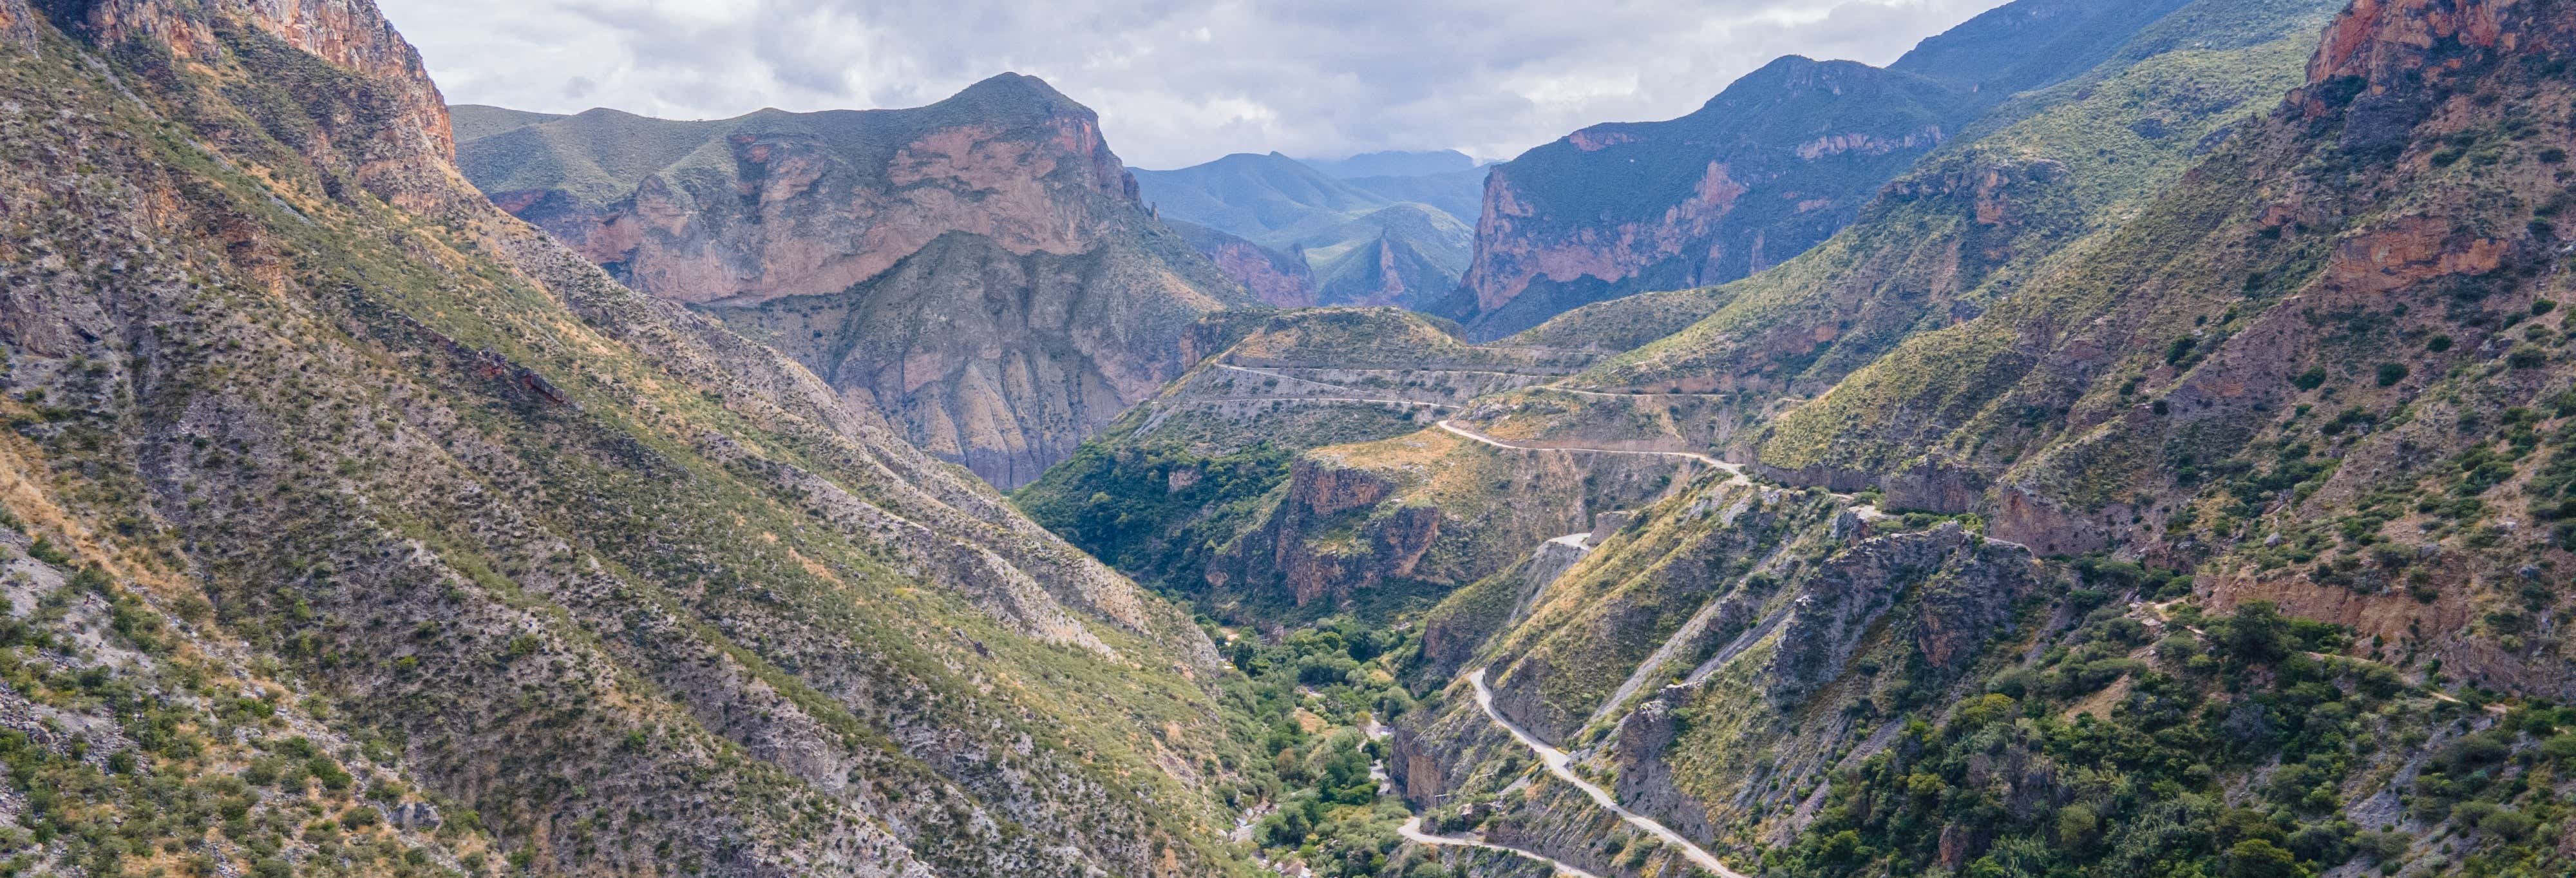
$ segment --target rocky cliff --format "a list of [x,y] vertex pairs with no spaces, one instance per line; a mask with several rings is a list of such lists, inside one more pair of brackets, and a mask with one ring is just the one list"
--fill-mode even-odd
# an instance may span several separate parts
[[27,172],[0,175],[0,420],[0,564],[8,568],[0,722],[13,831],[0,850],[18,868],[91,874],[172,867],[207,874],[692,871],[724,875],[1228,874],[1249,866],[1214,842],[1227,741],[1206,683],[1224,667],[1189,618],[1036,528],[989,488],[927,456],[795,362],[676,305],[620,288],[586,259],[482,200],[446,160],[447,116],[411,52],[366,2],[123,2],[29,5],[0,0],[0,17],[30,37],[0,50],[0,147]]
[[1031,77],[1005,73],[931,106],[905,110],[795,114],[771,111],[715,122],[671,122],[600,110],[569,117],[520,117],[521,125],[495,125],[460,148],[464,170],[496,203],[547,230],[639,292],[711,309],[804,364],[861,405],[883,406],[914,442],[1007,488],[1022,484],[1206,352],[1189,348],[1186,329],[1202,315],[1253,302],[1250,293],[1142,210],[1133,179],[1101,137],[1096,115]]
[[1471,263],[1458,292],[1433,310],[1464,322],[1479,340],[1511,335],[1578,306],[1638,293],[1724,283],[1790,260],[1852,223],[1879,188],[2012,94],[2080,74],[2182,2],[2130,3],[2025,0],[1999,8],[1932,40],[1887,69],[1787,56],[1741,79],[1689,116],[1663,122],[1606,124],[1587,128],[1495,167],[1488,180]]

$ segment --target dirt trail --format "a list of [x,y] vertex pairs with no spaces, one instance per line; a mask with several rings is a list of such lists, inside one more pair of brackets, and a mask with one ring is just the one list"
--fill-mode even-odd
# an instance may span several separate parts
[[1489,843],[1477,838],[1433,835],[1421,831],[1422,818],[1417,816],[1409,820],[1399,828],[1399,834],[1408,841],[1431,846],[1470,847],[1506,853],[1548,865],[1559,874],[1579,878],[1600,878],[1596,874],[1530,851]]
[[1749,486],[1753,484],[1741,465],[1729,463],[1708,455],[1688,452],[1658,451],[1643,451],[1572,446],[1544,446],[1515,444],[1490,437],[1447,420],[1437,422],[1438,428],[1453,434],[1491,447],[1523,451],[1562,451],[1567,452],[1676,458],[1694,461],[1726,472],[1731,476],[1728,485]]
[[1486,669],[1477,669],[1467,677],[1475,689],[1477,702],[1491,720],[1523,745],[1537,754],[1550,774],[1582,791],[1599,806],[1639,829],[1680,850],[1691,862],[1724,878],[1746,878],[1742,874],[1728,868],[1715,856],[1659,822],[1625,809],[1606,791],[1584,779],[1572,770],[1570,755],[1543,742],[1502,716],[1493,706],[1493,695],[1485,681]]

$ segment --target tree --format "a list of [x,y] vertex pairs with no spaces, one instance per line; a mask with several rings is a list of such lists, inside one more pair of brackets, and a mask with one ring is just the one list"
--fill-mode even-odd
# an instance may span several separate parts
[[2089,848],[2098,835],[2100,821],[2094,810],[2089,805],[2075,804],[2060,810],[2057,821],[2057,835],[2060,846],[2070,851],[2081,851]]
[[2257,838],[2239,842],[2229,849],[2228,857],[2228,875],[2232,878],[2298,878],[2300,872],[2295,854],[2268,841]]
[[2276,605],[2268,601],[2249,601],[2239,607],[2237,613],[2226,624],[2225,642],[2231,654],[2247,663],[2268,663],[2287,656],[2285,632],[2288,624],[2280,614]]

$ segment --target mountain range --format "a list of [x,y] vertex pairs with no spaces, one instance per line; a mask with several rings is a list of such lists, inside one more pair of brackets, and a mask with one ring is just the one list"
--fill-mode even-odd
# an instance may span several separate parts
[[[369,0],[0,0],[0,503],[0,868],[33,875],[1317,876],[1321,878],[2563,875],[2576,863],[2576,591],[2575,298],[2576,10],[2565,0],[2013,0],[1881,67],[1783,58],[1674,122],[1600,125],[1489,168],[1457,154],[1244,155],[1174,172],[1126,170],[1092,112],[1040,80],[1006,73],[928,107],[678,121],[448,105],[412,48]],[[1472,223],[1441,200],[1471,178],[1484,194]]]
[[1419,156],[1371,154],[1324,167],[1367,172],[1420,170],[1424,173],[1350,176],[1273,153],[1266,155],[1238,154],[1181,170],[1138,172],[1140,193],[1160,217],[1200,243],[1200,247],[1275,306],[1362,305],[1422,307],[1453,289],[1471,254],[1474,194],[1483,176],[1463,154]]

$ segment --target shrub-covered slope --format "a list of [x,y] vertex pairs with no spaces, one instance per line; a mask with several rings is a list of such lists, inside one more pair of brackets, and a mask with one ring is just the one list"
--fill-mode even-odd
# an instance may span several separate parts
[[1607,875],[1661,875],[1683,859],[1676,847],[1612,827],[1572,784],[1536,771],[1496,715],[1571,753],[1571,771],[1751,873],[1798,875],[2545,875],[2568,869],[2569,659],[2555,623],[2568,602],[2559,488],[2569,374],[2559,355],[2567,254],[2555,218],[2565,205],[2576,21],[2559,1],[2353,3],[2330,22],[2297,90],[2135,206],[2136,215],[2057,252],[1962,322],[1909,337],[1815,397],[1754,415],[1736,441],[1780,487],[1700,483],[1654,504],[1535,584],[1480,581],[1425,615],[1417,672],[1446,691],[1401,724],[1390,766],[1435,826],[1475,832]]
[[1517,343],[1629,350],[1564,385],[1593,394],[1537,393],[1485,419],[1489,428],[1522,436],[1575,435],[1604,438],[1629,424],[1656,431],[1636,437],[1707,446],[1731,441],[1747,419],[1776,409],[1782,399],[1810,398],[1905,339],[1974,317],[2042,271],[2089,248],[2128,221],[2244,123],[2270,108],[2300,79],[2323,22],[2337,6],[2324,0],[2224,0],[2191,4],[2140,32],[2099,68],[2049,89],[2024,94],[1887,186],[1854,225],[1813,250],[1770,271],[1719,287],[1644,294],[1576,309],[1512,340]]
[[732,875],[1227,874],[1246,867],[1221,839],[1231,786],[1254,777],[1216,703],[1222,663],[1189,618],[1025,521],[986,485],[923,454],[798,365],[684,309],[620,288],[584,259],[485,202],[452,166],[446,111],[411,50],[365,1],[0,3],[0,149],[13,171],[0,175],[0,564],[8,604],[0,632],[0,757],[11,765],[0,860],[37,873],[368,874],[685,872]]

